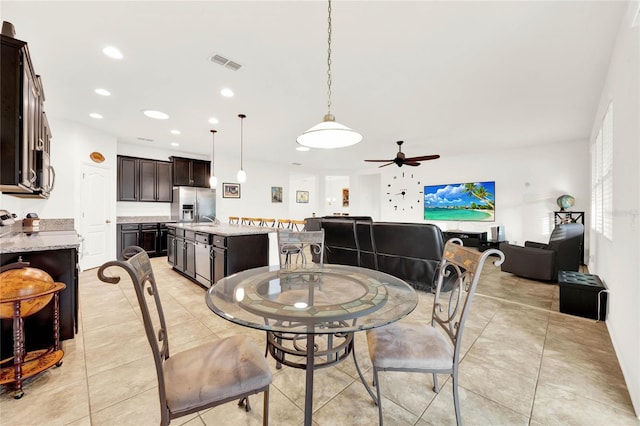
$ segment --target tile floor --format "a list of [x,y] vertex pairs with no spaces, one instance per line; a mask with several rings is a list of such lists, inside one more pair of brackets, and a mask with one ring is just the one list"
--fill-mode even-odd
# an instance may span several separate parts
[[[465,354],[460,366],[460,388],[462,415],[465,424],[580,425],[638,425],[605,324],[558,313],[558,287],[517,278],[489,264],[484,269],[463,340]],[[0,393],[0,425],[157,425],[160,419],[155,372],[132,286],[128,279],[114,286],[98,281],[95,269],[82,272],[80,278],[80,332],[74,340],[64,342],[65,357],[62,367],[49,370],[26,382],[24,398],[15,401],[4,387]],[[170,270],[164,258],[154,258],[153,263],[167,320],[172,353],[183,350],[213,338],[247,332],[263,345],[265,334],[232,324],[211,313],[204,303],[204,290]],[[455,424],[450,382],[442,375],[443,390],[436,396],[432,391],[432,377],[426,374],[381,372],[385,424],[390,425],[438,425]],[[353,361],[349,359],[336,366],[316,371],[313,422],[318,425],[369,425],[377,423],[377,410],[357,377]],[[301,425],[303,420],[304,371],[287,368],[276,370],[272,360],[274,375],[270,404],[271,425]],[[261,425],[262,397],[252,397],[253,410],[248,414],[232,403],[172,421],[177,425]],[[356,349],[360,365],[370,374],[365,333],[356,333]],[[427,320],[433,301],[432,295],[421,292],[419,306],[410,316]]]

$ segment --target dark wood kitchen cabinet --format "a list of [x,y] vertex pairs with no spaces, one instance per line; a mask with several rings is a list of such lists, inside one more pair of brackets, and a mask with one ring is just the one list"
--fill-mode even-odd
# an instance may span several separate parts
[[126,247],[134,245],[143,248],[150,257],[167,255],[168,243],[167,239],[168,235],[166,223],[126,223],[117,225],[117,257],[122,259],[122,252]]
[[41,78],[35,74],[26,42],[14,38],[3,34],[0,38],[0,92],[2,93],[0,111],[0,154],[2,158],[2,166],[0,170],[0,191],[4,194],[26,198],[47,198],[53,188],[55,174],[49,160],[51,132],[43,108],[45,98]]
[[172,202],[172,162],[164,161],[124,156],[118,156],[118,201],[166,202]]
[[201,160],[179,157],[170,157],[173,165],[173,185],[177,186],[210,187],[209,183],[210,173],[210,161]]
[[172,164],[169,162],[141,159],[139,160],[140,180],[140,186],[139,201],[147,201],[168,202],[172,202]]
[[118,156],[117,161],[117,175],[118,197],[118,201],[138,201],[139,177],[139,163],[138,159],[132,157]]

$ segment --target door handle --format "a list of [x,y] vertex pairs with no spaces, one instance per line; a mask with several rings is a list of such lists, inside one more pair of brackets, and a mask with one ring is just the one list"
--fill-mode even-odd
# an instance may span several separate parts
[[106,219],[105,222],[106,224],[110,224],[112,222],[108,219]]

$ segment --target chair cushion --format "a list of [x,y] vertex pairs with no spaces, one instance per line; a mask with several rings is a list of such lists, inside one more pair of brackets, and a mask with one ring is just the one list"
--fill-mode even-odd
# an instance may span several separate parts
[[171,356],[164,364],[164,374],[167,403],[170,411],[174,413],[192,409],[199,406],[214,405],[209,403],[237,396],[262,388],[270,384],[272,380],[272,374],[262,351],[249,336],[232,336],[227,338],[216,340]]
[[422,322],[400,321],[387,326],[367,331],[368,349],[373,365],[377,368],[428,370],[442,370],[451,369],[453,364],[453,346],[449,339],[438,329]]

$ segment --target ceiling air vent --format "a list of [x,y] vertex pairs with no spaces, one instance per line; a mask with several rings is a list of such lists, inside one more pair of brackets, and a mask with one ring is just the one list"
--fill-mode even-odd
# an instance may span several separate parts
[[210,56],[209,60],[212,62],[220,65],[230,69],[234,71],[237,71],[242,68],[242,65],[236,62],[232,61],[225,57],[221,55],[217,54],[214,54]]
[[137,137],[138,140],[148,142],[153,142],[153,139],[142,137]]

